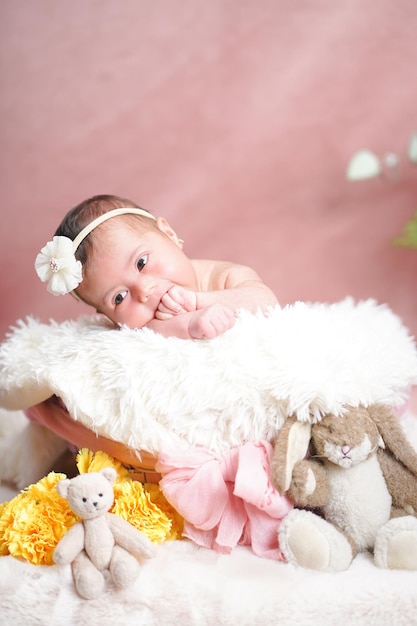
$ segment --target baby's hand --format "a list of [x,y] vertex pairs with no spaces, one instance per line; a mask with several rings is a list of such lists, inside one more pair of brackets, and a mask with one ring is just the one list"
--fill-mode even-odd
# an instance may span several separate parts
[[197,297],[195,292],[186,289],[177,285],[173,285],[162,297],[155,315],[157,319],[164,320],[171,318],[173,316],[187,312],[195,311],[197,306]]
[[235,322],[234,312],[229,308],[220,304],[213,304],[205,308],[197,310],[192,314],[188,329],[191,338],[196,339],[212,339],[222,334],[231,328]]

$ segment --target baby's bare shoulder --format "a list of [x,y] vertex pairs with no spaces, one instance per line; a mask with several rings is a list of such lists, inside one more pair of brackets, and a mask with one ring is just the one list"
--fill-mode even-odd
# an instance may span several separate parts
[[258,280],[259,278],[256,272],[251,268],[231,262],[214,260],[200,259],[192,261],[197,276],[201,291],[211,291],[229,288],[249,280]]

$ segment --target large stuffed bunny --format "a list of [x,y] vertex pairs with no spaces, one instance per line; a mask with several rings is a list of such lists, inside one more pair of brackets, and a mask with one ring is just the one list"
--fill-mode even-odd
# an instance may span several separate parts
[[[417,570],[417,455],[403,434],[398,418],[388,406],[379,404],[368,407],[350,407],[342,417],[329,414],[313,426],[289,419],[278,435],[272,465],[272,480],[280,493],[288,493],[297,507],[284,519],[279,532],[280,548],[289,562],[316,570],[335,571],[346,569],[358,551],[373,550],[376,564],[383,568]],[[310,458],[303,459],[310,445]],[[308,509],[318,509],[320,514]]]

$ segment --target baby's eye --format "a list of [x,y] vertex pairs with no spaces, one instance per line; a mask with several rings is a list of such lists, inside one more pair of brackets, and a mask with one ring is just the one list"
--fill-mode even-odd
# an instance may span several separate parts
[[138,260],[136,266],[137,264],[137,269],[141,272],[147,263],[148,261],[148,255],[142,255]]
[[124,290],[116,295],[114,299],[114,303],[116,306],[121,304],[125,298],[127,294],[127,290]]

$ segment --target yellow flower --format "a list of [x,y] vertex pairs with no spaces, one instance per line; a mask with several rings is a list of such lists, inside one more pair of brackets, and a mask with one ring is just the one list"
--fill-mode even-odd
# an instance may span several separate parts
[[105,452],[101,451],[93,452],[85,447],[79,450],[76,459],[76,464],[80,474],[92,472],[98,472],[104,468],[108,467],[112,467],[117,470],[118,476],[115,482],[121,478],[128,476],[128,471],[120,462],[106,454]]
[[4,501],[0,506],[0,556],[3,556],[9,554],[7,542],[4,536],[6,530],[12,522],[12,518],[10,514],[10,502]]
[[158,484],[154,484],[146,483],[144,487],[148,493],[152,502],[163,512],[166,514],[171,521],[171,529],[169,535],[167,535],[166,540],[176,540],[181,539],[184,525],[184,519],[166,499]]
[[[10,554],[36,564],[53,564],[53,552],[58,542],[71,526],[80,519],[71,510],[66,499],[61,497],[55,488],[59,481],[67,477],[63,474],[51,472],[47,476],[24,490],[9,502],[0,503],[0,555]],[[105,467],[114,467],[118,473],[116,480],[113,485],[115,496],[112,512],[125,519],[156,543],[169,539],[180,539],[183,527],[183,519],[166,500],[158,486],[149,484],[145,486],[129,477],[129,472],[122,464],[103,452],[94,453],[87,449],[81,449],[77,456],[77,466],[80,474],[99,471]]]
[[68,506],[66,500],[57,493],[55,485],[66,476],[52,472],[36,484],[29,486],[4,506],[1,512],[0,525],[1,554],[9,553],[14,556],[23,558],[34,564],[51,564],[53,551],[57,543],[65,533],[78,519]]
[[166,514],[161,511],[151,500],[149,494],[140,482],[129,479],[120,482],[114,486],[115,497],[115,501],[112,512],[125,519],[143,533],[152,541],[156,543],[164,541],[171,532],[171,521]]

